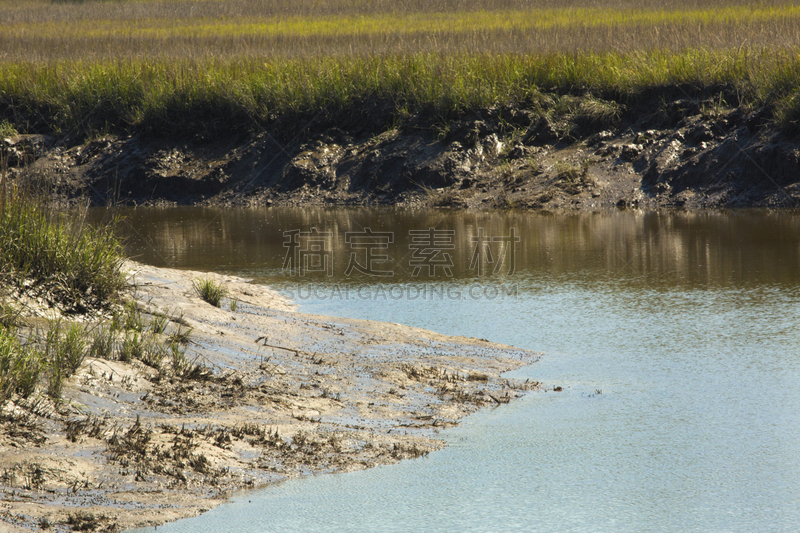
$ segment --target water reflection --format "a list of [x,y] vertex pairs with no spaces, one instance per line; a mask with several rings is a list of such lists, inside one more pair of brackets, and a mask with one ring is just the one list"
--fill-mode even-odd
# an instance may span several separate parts
[[[387,249],[389,261],[374,266],[393,272],[392,282],[424,282],[433,279],[469,280],[479,278],[475,265],[476,238],[481,230],[487,236],[508,236],[512,227],[521,240],[514,247],[514,271],[533,273],[544,278],[590,283],[605,279],[660,286],[701,286],[709,284],[793,284],[800,275],[800,217],[796,213],[744,212],[712,213],[662,213],[606,212],[582,214],[452,212],[439,210],[409,211],[386,209],[266,208],[240,209],[174,208],[148,209],[92,210],[91,217],[98,223],[116,213],[123,215],[129,253],[142,261],[156,265],[244,273],[260,281],[285,281],[292,278],[282,270],[288,250],[284,231],[318,229],[333,260],[332,275],[305,271],[303,279],[321,282],[367,284],[386,282],[381,276],[367,276],[355,269],[345,276],[354,248],[345,238],[347,232],[363,232],[366,227],[375,232],[392,232],[394,239]],[[414,277],[414,251],[410,232],[430,229],[452,233],[452,249],[443,251],[452,257],[452,277],[439,267],[431,277],[425,267]],[[495,274],[490,264],[484,277],[496,281],[509,273],[506,263]],[[495,242],[489,250],[496,261],[500,252]]]
[[[425,459],[343,476],[325,476],[274,486],[198,517],[163,527],[170,532],[281,532],[530,531],[542,532],[793,531],[800,522],[800,440],[800,343],[800,234],[797,213],[743,212],[721,213],[658,213],[614,212],[569,215],[356,209],[147,210],[127,210],[131,252],[154,264],[248,275],[287,290],[292,284],[393,291],[428,282],[447,288],[469,286],[484,281],[519,284],[518,298],[461,301],[366,298],[352,300],[311,297],[300,300],[301,311],[403,323],[447,333],[480,337],[546,352],[541,362],[519,371],[517,376],[563,386],[564,391],[536,394],[497,409],[480,412],[444,434],[452,446]],[[351,250],[345,234],[367,228],[396,234],[389,250],[396,276],[388,279],[345,273]],[[286,256],[284,230],[329,231],[323,242],[334,258],[333,275],[290,276],[281,272]],[[412,276],[409,231],[432,228],[453,232],[453,276]],[[520,235],[514,272],[478,277],[469,267],[480,227],[486,236]],[[95,210],[97,221],[108,213]]]

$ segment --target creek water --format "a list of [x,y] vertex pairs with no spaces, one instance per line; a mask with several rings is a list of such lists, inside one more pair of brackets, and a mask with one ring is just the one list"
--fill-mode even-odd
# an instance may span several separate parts
[[[231,502],[201,516],[158,527],[164,532],[448,532],[452,531],[615,532],[788,532],[800,529],[800,214],[791,212],[663,213],[609,212],[587,214],[479,213],[377,209],[171,209],[121,210],[129,254],[148,264],[243,275],[292,296],[304,312],[397,322],[447,333],[483,338],[543,352],[542,360],[512,374],[544,382],[547,389],[501,407],[484,409],[441,435],[450,446],[427,457],[360,472],[298,479],[235,496]],[[90,215],[99,223],[112,213],[96,209]]]

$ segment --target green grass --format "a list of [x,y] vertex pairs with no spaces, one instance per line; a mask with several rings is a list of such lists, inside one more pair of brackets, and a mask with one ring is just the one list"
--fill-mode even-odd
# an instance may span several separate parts
[[[138,360],[160,371],[167,357],[173,374],[182,375],[193,366],[186,361],[186,351],[178,342],[188,343],[191,330],[169,331],[169,318],[163,315],[153,316],[148,320],[133,301],[122,302],[122,291],[127,285],[121,269],[124,256],[113,225],[102,229],[91,228],[73,212],[56,212],[37,196],[12,188],[0,213],[0,287],[4,289],[0,299],[0,402],[17,395],[27,397],[41,390],[53,398],[61,398],[65,380],[77,372],[87,356],[127,361]],[[112,320],[88,326],[58,318],[53,319],[42,329],[28,325],[20,309],[7,300],[13,293],[28,291],[47,295],[64,303],[69,313],[88,308],[114,310]],[[209,282],[208,287],[222,290],[222,286]]]
[[[91,327],[57,318],[50,321],[44,330],[27,326],[20,310],[4,298],[0,300],[0,402],[16,395],[27,397],[35,393],[44,378],[43,391],[53,398],[61,398],[65,380],[77,371],[87,356],[132,361],[137,359],[158,370],[167,355],[177,374],[186,370],[185,351],[166,335],[168,318],[155,316],[148,323],[133,301],[119,305],[126,283],[121,268],[123,257],[121,247],[112,227],[97,229],[90,227],[76,213],[59,213],[35,196],[12,189],[0,213],[0,276],[3,288],[16,287],[16,291],[42,293],[63,303],[69,313],[92,309],[117,308],[110,323],[99,323]],[[176,332],[188,342],[188,333]]]
[[792,131],[800,114],[795,96],[800,86],[800,8],[791,2],[767,1],[756,4],[732,0],[657,2],[568,0],[557,7],[544,0],[476,0],[467,4],[450,0],[324,0],[273,0],[268,7],[260,0],[45,2],[41,0],[23,0],[0,6],[0,118],[8,131],[69,133],[88,138],[101,132],[167,136],[204,134],[208,137],[265,130],[291,140],[313,118],[316,127],[364,125],[378,131],[400,123],[410,113],[439,117],[445,124],[454,113],[516,102],[544,112],[560,112],[549,100],[565,95],[590,96],[579,113],[592,125],[613,124],[640,100],[656,98],[701,97],[723,94],[728,105],[765,105],[775,110],[777,123]]
[[[16,394],[26,398],[35,393],[40,385],[48,396],[57,400],[62,396],[65,380],[75,374],[87,356],[128,362],[139,361],[159,371],[169,370],[174,375],[181,376],[193,366],[186,361],[186,349],[170,336],[157,333],[132,329],[114,330],[108,324],[100,323],[91,328],[75,323],[69,324],[59,318],[49,322],[44,331],[36,330],[25,333],[22,326],[0,328],[0,403]],[[166,359],[170,365],[165,369],[162,365]]]
[[366,106],[388,110],[387,125],[410,112],[446,117],[466,110],[513,103],[548,112],[558,111],[551,100],[554,95],[591,95],[607,103],[590,111],[604,121],[618,117],[620,104],[635,105],[637,101],[656,97],[683,98],[723,92],[729,105],[777,105],[793,98],[800,85],[800,56],[796,51],[742,48],[728,51],[688,50],[680,53],[660,52],[523,55],[464,54],[448,56],[422,54],[381,57],[322,58],[289,60],[183,61],[112,61],[95,63],[61,62],[45,65],[25,63],[0,63],[0,109],[11,109],[25,130],[91,133],[108,130],[163,135],[190,134],[200,131],[221,133],[233,131],[246,132],[278,127],[291,130],[304,122],[289,118],[316,118],[318,124],[363,123],[362,109]]
[[222,283],[206,278],[208,279],[198,279],[192,281],[193,287],[197,295],[206,302],[216,307],[220,307],[222,298],[226,296],[227,291]]
[[94,228],[83,222],[83,218],[72,213],[57,213],[33,195],[24,193],[17,189],[11,191],[0,214],[0,271],[5,283],[19,284],[27,280],[33,282],[35,288],[45,290],[73,311],[84,311],[92,307],[104,307],[114,300],[126,284],[121,269],[123,258],[121,245],[112,228]]
[[39,352],[20,344],[15,331],[7,329],[0,329],[0,401],[4,401],[15,393],[26,397],[32,394],[46,365],[44,359]]
[[0,141],[2,141],[2,138],[7,138],[16,136],[18,133],[14,126],[6,120],[2,120],[0,123]]

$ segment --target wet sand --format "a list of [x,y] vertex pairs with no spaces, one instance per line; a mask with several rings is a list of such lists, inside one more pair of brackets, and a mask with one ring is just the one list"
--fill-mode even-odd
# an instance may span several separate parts
[[[229,493],[308,474],[350,471],[422,456],[443,446],[436,434],[475,410],[509,401],[541,385],[501,378],[501,373],[534,362],[539,354],[478,339],[440,335],[426,330],[393,324],[310,315],[297,312],[293,303],[271,289],[234,277],[152,267],[132,262],[126,265],[137,304],[144,312],[170,317],[170,331],[192,329],[186,357],[199,367],[191,376],[181,377],[142,364],[88,358],[65,386],[61,403],[44,398],[5,403],[0,414],[0,531],[39,529],[43,522],[87,530],[109,530],[154,525],[198,514],[221,504]],[[230,293],[219,309],[201,300],[192,288],[192,280],[210,277],[223,282]]]

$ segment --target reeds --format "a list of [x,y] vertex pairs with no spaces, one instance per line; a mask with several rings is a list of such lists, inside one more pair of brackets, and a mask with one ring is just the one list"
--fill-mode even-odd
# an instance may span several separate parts
[[641,50],[679,51],[691,47],[719,49],[742,46],[797,46],[800,9],[788,2],[769,2],[756,5],[736,1],[694,2],[634,2],[607,0],[601,4],[589,2],[564,2],[554,8],[551,2],[518,0],[458,2],[445,0],[393,2],[382,0],[377,2],[334,0],[323,2],[276,0],[180,2],[139,1],[125,2],[47,3],[30,1],[0,8],[0,46],[9,59],[36,61],[115,58],[227,59],[245,57],[308,57],[428,53],[451,54],[477,50],[486,53],[540,53],[590,51],[627,52]]
[[0,216],[0,271],[6,283],[32,282],[37,288],[49,292],[52,298],[77,311],[92,307],[102,307],[114,299],[126,284],[121,269],[123,255],[121,245],[112,228],[94,228],[84,222],[83,217],[68,213],[55,212],[36,196],[13,188],[6,199],[4,212]]
[[2,328],[0,332],[0,401],[3,401],[12,395],[17,394],[26,397],[33,393],[45,366],[45,362],[40,353],[26,346],[20,344],[15,331]]
[[800,9],[789,2],[750,3],[720,0],[700,4],[688,0],[672,3],[607,0],[603,3],[572,1],[553,8],[551,2],[518,0],[461,2],[447,0],[290,2],[286,0],[77,2],[26,1],[0,6],[0,119],[20,131],[68,132],[88,136],[101,132],[133,132],[163,135],[261,130],[282,121],[289,126],[305,122],[296,118],[322,116],[330,123],[364,123],[363,108],[387,108],[394,114],[376,127],[387,126],[411,111],[446,116],[450,112],[511,102],[538,103],[543,93],[591,94],[609,105],[592,111],[606,123],[619,117],[619,103],[673,88],[725,91],[731,104],[767,104],[781,110],[778,117],[783,125],[796,123],[794,95],[800,84]]
[[[0,106],[15,114],[14,124],[30,130],[75,131],[85,134],[110,130],[165,135],[257,130],[274,126],[283,117],[322,117],[322,122],[356,122],[366,104],[389,110],[388,122],[414,111],[445,117],[457,111],[517,102],[536,109],[552,107],[543,93],[591,95],[606,101],[598,116],[609,123],[620,115],[617,103],[635,103],[639,97],[685,97],[675,93],[678,87],[687,94],[725,90],[729,105],[774,103],[794,95],[800,85],[800,56],[792,50],[744,48],[724,51],[690,50],[679,53],[659,52],[516,55],[468,54],[442,56],[434,54],[259,61],[251,59],[198,61],[62,62],[45,65],[22,63],[0,63]],[[284,120],[286,129],[304,121]]]

